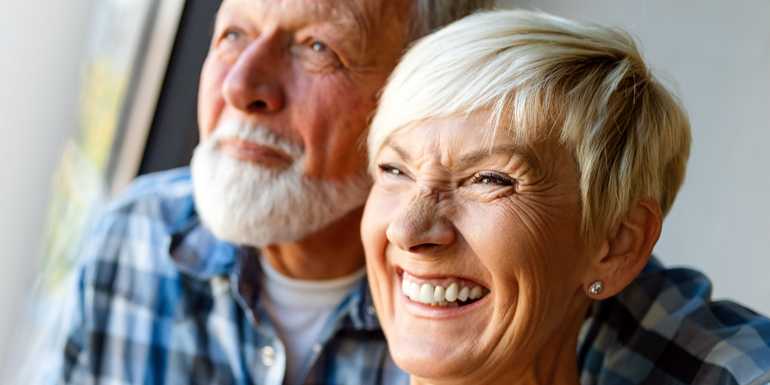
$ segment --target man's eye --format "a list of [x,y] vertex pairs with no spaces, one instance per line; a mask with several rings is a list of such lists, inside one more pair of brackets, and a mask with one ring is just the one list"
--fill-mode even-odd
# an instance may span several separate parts
[[315,52],[322,53],[326,52],[329,48],[323,42],[317,41],[313,41],[310,45],[311,50]]
[[229,30],[225,30],[223,34],[223,38],[226,40],[236,40],[240,38],[241,34],[239,31],[231,29],[227,29]]
[[293,52],[301,58],[311,70],[324,72],[327,71],[332,71],[342,67],[342,62],[334,50],[325,43],[321,41],[313,39],[308,39],[302,43],[294,46]]
[[499,186],[512,186],[516,183],[514,179],[502,174],[489,172],[485,172],[483,173],[479,173],[473,176],[471,180],[472,184],[490,185]]
[[235,43],[242,39],[244,35],[243,31],[236,28],[228,28],[222,32],[220,39],[221,41],[231,43]]

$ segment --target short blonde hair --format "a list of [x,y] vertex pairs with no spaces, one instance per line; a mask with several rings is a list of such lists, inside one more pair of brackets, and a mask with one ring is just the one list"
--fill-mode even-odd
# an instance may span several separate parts
[[690,131],[688,118],[676,99],[652,77],[630,36],[621,30],[572,21],[544,13],[518,10],[481,12],[462,19],[420,40],[407,52],[384,88],[379,107],[373,119],[368,139],[369,159],[374,159],[390,136],[397,131],[431,119],[464,116],[483,110],[491,111],[490,129],[493,134],[502,128],[522,140],[555,136],[572,150],[578,166],[583,232],[590,241],[597,240],[620,222],[639,199],[653,199],[659,203],[664,215],[668,212],[683,181],[690,147]]

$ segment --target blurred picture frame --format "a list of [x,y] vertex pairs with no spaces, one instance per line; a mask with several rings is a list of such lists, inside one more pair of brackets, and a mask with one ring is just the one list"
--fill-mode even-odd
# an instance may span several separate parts
[[117,119],[117,125],[105,174],[105,179],[110,194],[116,193],[124,187],[137,175],[168,65],[186,0],[109,0],[108,3],[130,4],[138,12],[144,12],[145,18],[137,18],[136,22],[142,21],[141,25],[131,26],[135,32],[129,39],[138,39],[138,43],[131,47],[134,51],[129,57],[130,81],[121,101],[120,114]]
[[77,136],[67,144],[54,177],[48,211],[42,252],[44,264],[39,286],[44,298],[61,290],[76,263],[81,235],[96,214],[116,192],[120,191],[137,175],[185,6],[187,0],[99,0],[92,3],[86,46],[81,66],[79,129]]

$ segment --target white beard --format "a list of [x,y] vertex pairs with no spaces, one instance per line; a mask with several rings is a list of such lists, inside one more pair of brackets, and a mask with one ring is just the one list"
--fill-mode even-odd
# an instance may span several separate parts
[[[202,141],[195,149],[191,164],[194,198],[198,213],[203,223],[216,237],[233,243],[258,247],[284,242],[297,241],[321,229],[364,203],[370,187],[369,177],[363,173],[342,182],[334,182],[307,179],[303,174],[304,154],[302,149],[276,136],[264,128],[244,122],[229,120],[217,127],[210,137]],[[281,149],[294,160],[290,167],[279,171],[236,159],[220,152],[218,145],[222,139],[234,137]]]

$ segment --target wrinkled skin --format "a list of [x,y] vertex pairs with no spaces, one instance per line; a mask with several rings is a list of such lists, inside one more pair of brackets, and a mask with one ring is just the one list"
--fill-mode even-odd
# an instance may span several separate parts
[[[404,1],[361,0],[341,2],[330,0],[286,0],[278,1],[226,0],[220,8],[210,49],[201,74],[198,103],[200,137],[203,141],[224,121],[231,119],[248,121],[266,128],[276,135],[304,149],[303,171],[307,178],[329,181],[342,181],[365,172],[365,154],[359,142],[376,103],[376,96],[400,56],[405,44],[405,23],[409,18],[408,3]],[[262,252],[278,270],[290,276],[309,279],[331,278],[352,272],[363,265],[362,249],[358,237],[357,226],[361,213],[360,209],[349,213],[337,221],[299,241],[265,247]],[[286,167],[286,156],[273,148],[232,139],[221,149],[224,153],[260,167],[271,168]]]
[[[433,120],[394,133],[375,157],[375,181],[363,218],[362,231],[373,297],[396,364],[413,374],[413,383],[514,384],[521,383],[578,384],[575,354],[577,334],[589,302],[583,289],[593,250],[581,240],[577,167],[568,150],[554,141],[544,140],[534,143],[518,143],[503,131],[490,141],[486,113],[470,117]],[[449,314],[411,301],[401,293],[400,271],[413,275],[433,278],[458,277],[478,283],[490,293],[458,314]]]

